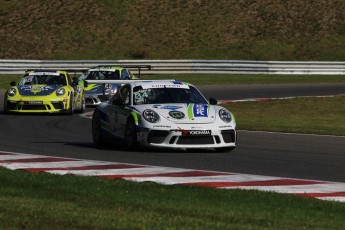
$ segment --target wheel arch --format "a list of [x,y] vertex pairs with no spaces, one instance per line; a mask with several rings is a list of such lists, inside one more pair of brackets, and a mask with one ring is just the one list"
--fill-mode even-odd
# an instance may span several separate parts
[[136,126],[139,126],[140,122],[140,118],[139,114],[135,112],[131,112],[128,117],[127,120],[129,119],[133,119],[134,122]]

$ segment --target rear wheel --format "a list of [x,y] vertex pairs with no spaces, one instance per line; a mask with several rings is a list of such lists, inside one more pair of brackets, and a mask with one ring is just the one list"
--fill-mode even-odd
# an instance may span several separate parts
[[101,126],[101,120],[100,115],[98,111],[95,111],[92,118],[92,136],[94,145],[99,148],[103,146],[104,145],[104,141],[103,134]]
[[128,148],[133,149],[137,148],[139,143],[138,144],[137,137],[137,133],[135,124],[133,118],[129,118],[126,125],[125,136],[125,143]]

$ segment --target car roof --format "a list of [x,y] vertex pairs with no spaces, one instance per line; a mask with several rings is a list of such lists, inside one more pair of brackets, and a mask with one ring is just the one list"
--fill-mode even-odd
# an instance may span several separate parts
[[28,70],[24,73],[27,74],[43,74],[47,75],[56,74],[63,74],[67,75],[67,71],[57,70],[50,70],[41,69],[37,70]]
[[94,71],[109,71],[116,72],[114,71],[119,70],[126,69],[120,66],[96,66],[98,67],[93,67],[88,70],[89,72]]

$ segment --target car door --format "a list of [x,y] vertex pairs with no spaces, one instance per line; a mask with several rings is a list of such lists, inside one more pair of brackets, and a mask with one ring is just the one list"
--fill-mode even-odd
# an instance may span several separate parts
[[72,79],[68,74],[68,82],[69,80],[71,87],[72,85],[73,97],[73,101],[74,105],[73,108],[76,109],[80,109],[82,105],[83,97],[83,87],[80,85],[77,77],[75,77]]
[[124,133],[127,121],[127,119],[130,113],[130,109],[128,107],[131,103],[131,89],[130,85],[124,85],[126,86],[122,86],[109,102],[111,105],[108,110],[107,113],[109,119],[110,127],[111,131],[114,136],[120,137],[124,137]]

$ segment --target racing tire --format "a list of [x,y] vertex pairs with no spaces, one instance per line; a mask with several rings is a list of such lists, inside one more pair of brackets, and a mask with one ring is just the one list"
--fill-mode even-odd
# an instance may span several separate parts
[[135,124],[133,118],[129,118],[126,125],[125,134],[125,144],[127,148],[132,149],[137,149],[139,146],[139,144],[137,140],[137,133]]
[[68,113],[69,115],[73,115],[74,113],[74,108],[73,104],[74,106],[73,100],[73,96],[71,96],[70,99],[70,108],[68,109]]
[[84,113],[86,108],[86,105],[85,96],[83,93],[82,98],[82,100],[80,108],[78,111],[78,113]]
[[104,146],[104,141],[103,132],[101,126],[101,120],[99,112],[95,111],[92,118],[92,137],[94,145],[98,148],[100,148]]
[[5,95],[3,102],[4,102],[3,111],[4,114],[9,114],[8,110],[7,112],[7,106],[6,97]]

